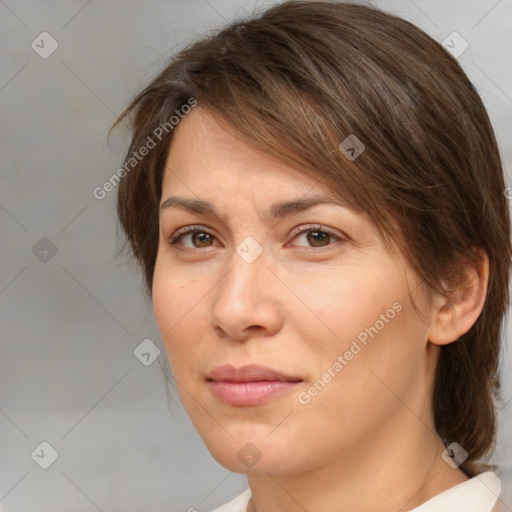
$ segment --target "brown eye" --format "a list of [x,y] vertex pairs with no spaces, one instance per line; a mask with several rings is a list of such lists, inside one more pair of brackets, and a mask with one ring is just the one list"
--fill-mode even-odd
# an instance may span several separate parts
[[[170,244],[178,246],[182,245],[186,249],[202,248],[211,246],[213,241],[215,237],[203,229],[193,228],[188,228],[181,231],[169,241]],[[189,236],[192,244],[191,246],[189,245],[182,244],[182,240]]]
[[323,231],[308,231],[307,236],[308,242],[314,247],[323,247],[324,245],[328,245],[327,241],[328,242],[332,236],[328,233]]
[[336,234],[331,231],[320,226],[309,226],[306,228],[301,230],[295,235],[294,239],[300,239],[304,237],[306,241],[306,244],[299,244],[297,245],[305,247],[322,248],[331,245],[335,242],[345,240],[342,236]]
[[192,233],[192,243],[198,247],[204,247],[209,245],[209,241],[210,243],[212,238],[210,234],[205,232],[196,232]]

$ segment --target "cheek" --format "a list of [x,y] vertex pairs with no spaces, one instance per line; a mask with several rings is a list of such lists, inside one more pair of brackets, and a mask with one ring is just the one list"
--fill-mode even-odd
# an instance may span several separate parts
[[[376,324],[372,316],[374,310],[368,309],[368,318],[373,320],[365,325],[367,331],[359,326],[347,327],[347,335],[341,334],[323,352],[322,357],[316,360],[311,379],[300,398],[301,404],[298,410],[307,417],[307,431],[322,431],[331,438],[338,438],[341,447],[355,445],[362,439],[368,438],[392,417],[409,410],[404,403],[412,410],[416,408],[414,395],[418,390],[418,379],[422,380],[425,333],[410,303],[405,303],[389,322],[383,326],[379,323],[375,331],[368,329]],[[357,333],[365,333],[365,344],[359,341]],[[341,333],[343,328],[341,317],[338,322]],[[349,329],[354,335],[348,334]]]
[[157,264],[154,272],[152,298],[154,314],[167,354],[172,371],[183,366],[177,363],[185,356],[190,345],[187,340],[194,340],[194,333],[189,331],[191,326],[197,326],[200,322],[190,322],[191,317],[194,313],[194,308],[200,299],[201,295],[195,287],[190,284],[185,284],[175,277],[179,274],[168,270]]
[[[319,378],[331,382],[328,386],[340,397],[349,389],[352,397],[357,397],[356,402],[374,396],[384,386],[378,380],[379,375],[392,387],[404,389],[417,372],[424,352],[427,333],[426,325],[420,320],[412,306],[407,282],[398,271],[392,272],[387,268],[365,273],[361,272],[337,276],[336,279],[321,279],[322,287],[303,284],[296,288],[298,296],[311,308],[305,316],[303,304],[294,322],[301,334],[312,373],[308,376],[314,381]],[[329,378],[329,371],[337,376]]]
[[168,337],[172,338],[171,334],[180,327],[184,318],[190,314],[194,314],[193,310],[205,293],[206,281],[198,278],[197,273],[193,275],[177,266],[170,265],[167,261],[165,249],[161,247],[155,265],[152,287],[153,288],[152,297],[155,317],[164,341]]
[[387,308],[374,310],[384,314],[381,318],[368,309],[368,321],[362,326],[354,326],[351,337],[344,339],[344,350],[342,354],[345,364],[341,372],[337,390],[332,389],[337,401],[341,396],[345,407],[354,411],[357,416],[358,412],[373,411],[372,417],[376,418],[402,407],[402,401],[407,401],[410,393],[414,394],[420,380],[424,378],[424,367],[426,344],[428,331],[425,325],[419,318],[407,296],[394,301],[397,296],[393,294],[386,298],[390,301]]
[[[404,285],[404,281],[395,269],[381,268],[375,265],[363,268],[352,265],[335,272],[316,274],[315,279],[308,280],[293,278],[293,288],[300,301],[297,305],[300,318],[307,320],[316,320],[317,328],[321,328],[325,335],[325,343],[335,344],[337,349],[341,349],[362,333],[361,338],[364,338],[365,329],[377,324],[379,330],[388,326],[399,315],[396,311],[407,297],[408,292]],[[380,318],[383,313],[384,319]]]
[[161,272],[155,269],[152,296],[154,315],[159,328],[162,338],[166,343],[168,334],[172,332],[173,328],[180,316],[183,301],[178,300],[178,297],[183,294],[183,290],[181,290],[169,279],[165,279]]
[[[206,362],[200,355],[208,354],[212,348],[210,343],[211,337],[207,335],[211,327],[208,318],[208,310],[206,305],[209,297],[208,292],[212,290],[218,280],[212,272],[193,270],[168,265],[164,258],[157,259],[154,270],[152,299],[155,319],[158,326],[172,373],[175,379],[187,387],[192,386],[197,377],[197,371],[204,371]],[[186,403],[188,394],[181,398]],[[181,387],[177,389],[181,397]]]

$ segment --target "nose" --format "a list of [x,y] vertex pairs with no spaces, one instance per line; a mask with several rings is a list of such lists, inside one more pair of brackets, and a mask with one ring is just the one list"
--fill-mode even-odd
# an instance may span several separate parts
[[262,337],[270,336],[278,332],[282,325],[283,317],[282,304],[278,298],[283,295],[282,284],[270,268],[271,260],[267,251],[263,251],[253,262],[248,262],[235,251],[229,261],[229,269],[220,280],[212,295],[211,312],[211,326],[219,337],[242,341],[249,337],[255,336]]

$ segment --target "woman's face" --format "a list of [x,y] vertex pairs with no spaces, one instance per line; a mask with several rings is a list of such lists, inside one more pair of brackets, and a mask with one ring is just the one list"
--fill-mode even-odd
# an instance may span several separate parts
[[[366,215],[329,201],[334,195],[310,177],[252,149],[225,131],[208,112],[196,107],[177,127],[165,167],[161,205],[170,197],[207,203],[209,208],[186,208],[176,200],[160,210],[160,237],[153,284],[154,311],[183,406],[212,455],[226,468],[239,473],[270,471],[275,474],[306,470],[331,462],[361,461],[365,455],[394,456],[385,452],[391,439],[407,436],[409,431],[428,430],[421,420],[428,421],[431,380],[434,362],[427,347],[428,320],[420,320],[412,306],[411,295],[419,302],[418,281],[401,258],[387,253]],[[218,374],[215,383],[210,380],[213,370],[225,364],[237,369],[247,365],[261,365],[287,377],[266,376],[271,382],[261,383],[261,375],[245,374],[252,384]],[[277,204],[315,199],[319,203],[306,209],[299,204],[276,210]],[[186,228],[195,228],[198,233],[186,233],[175,239]]]

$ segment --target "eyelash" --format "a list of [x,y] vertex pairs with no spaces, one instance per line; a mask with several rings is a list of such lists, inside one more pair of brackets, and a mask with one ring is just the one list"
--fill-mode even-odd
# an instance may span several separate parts
[[[185,248],[179,246],[178,243],[185,235],[197,233],[205,233],[215,238],[215,236],[206,229],[205,229],[200,226],[187,226],[189,227],[182,228],[177,231],[166,241],[180,251],[189,251],[200,250],[200,247],[192,248],[187,247]],[[314,225],[309,225],[293,234],[293,239],[305,233],[317,231],[331,236],[338,239],[338,241],[345,241],[346,238],[337,234],[321,225],[316,224]],[[326,246],[320,247],[308,246],[310,247],[302,247],[302,249],[312,249],[316,251],[321,251],[326,249],[334,243],[330,243]],[[204,248],[212,247],[210,245]]]

